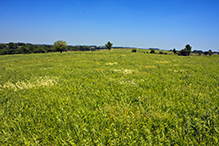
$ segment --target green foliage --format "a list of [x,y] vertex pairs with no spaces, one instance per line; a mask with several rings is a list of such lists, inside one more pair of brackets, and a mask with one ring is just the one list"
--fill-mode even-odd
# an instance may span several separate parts
[[186,49],[182,49],[179,53],[178,55],[187,56],[191,55],[190,54],[190,51]]
[[188,44],[187,44],[184,49],[181,50],[178,55],[187,56],[189,56],[191,52],[191,48],[193,48]]
[[58,53],[11,55],[0,56],[0,127],[1,136],[0,143],[2,145],[218,145],[219,135],[219,110],[218,106],[219,102],[219,55],[203,57],[196,56],[180,57],[173,55],[159,55],[138,53],[134,54],[128,49],[120,49],[110,52],[106,50],[91,52],[79,52]]
[[153,48],[150,52],[151,54],[155,53],[155,50]]
[[130,51],[136,53],[137,51],[137,49],[132,49],[132,51]]
[[208,51],[206,51],[205,50],[204,55],[207,55],[208,53]]
[[[8,44],[0,44],[0,55],[13,54],[20,54],[37,53],[55,52],[57,52],[56,47],[55,49],[54,45],[39,45],[27,43],[15,43],[11,42]],[[93,50],[91,51],[106,49],[106,47],[98,46],[91,47],[89,46],[65,46],[67,47],[63,50],[66,51],[88,51]],[[58,48],[59,52],[61,51]]]
[[54,46],[55,50],[60,52],[61,53],[66,50],[67,46],[67,42],[66,41],[62,41],[60,40],[55,42],[54,41]]
[[6,48],[8,46],[5,44],[0,44],[0,50]]
[[209,49],[208,53],[210,56],[214,53],[210,50]]
[[105,43],[106,48],[110,50],[109,51],[111,50],[113,43],[112,44],[109,40],[106,45]]
[[[22,53],[26,54],[30,53],[30,52],[29,48],[23,45],[20,49]],[[19,51],[19,53],[20,53],[20,52]]]
[[176,49],[174,47],[173,52],[175,55],[176,53]]
[[191,52],[192,47],[188,44],[185,46],[185,49],[189,50]]

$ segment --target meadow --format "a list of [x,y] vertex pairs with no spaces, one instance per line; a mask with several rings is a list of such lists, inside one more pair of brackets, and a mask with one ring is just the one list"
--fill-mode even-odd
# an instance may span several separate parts
[[105,50],[90,52],[70,52],[58,53],[4,55],[0,57],[0,145],[218,145],[219,139],[219,56],[186,56],[149,54],[145,53],[141,50],[136,53],[132,53],[130,49],[113,49],[110,51]]

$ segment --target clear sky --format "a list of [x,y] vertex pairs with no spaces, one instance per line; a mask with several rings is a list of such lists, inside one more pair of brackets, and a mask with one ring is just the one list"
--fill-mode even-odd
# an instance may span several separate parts
[[69,45],[96,45],[104,46],[109,39],[115,46],[123,46],[147,48],[151,47],[165,49],[173,49],[180,50],[184,48],[186,44],[190,44],[193,50],[210,50],[219,51],[219,0],[0,0],[0,43],[16,42],[20,42],[38,44],[52,44],[58,40],[62,40],[67,41]]

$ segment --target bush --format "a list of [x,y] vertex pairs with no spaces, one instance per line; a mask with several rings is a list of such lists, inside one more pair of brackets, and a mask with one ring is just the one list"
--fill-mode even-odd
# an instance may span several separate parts
[[205,50],[204,55],[207,55],[208,53],[208,51],[206,51]]
[[135,52],[136,54],[137,50],[136,49],[132,49],[131,53],[132,52]]
[[180,55],[185,56],[189,56],[191,52],[191,48],[193,48],[188,44],[187,44],[184,49],[183,49],[177,54]]
[[187,56],[189,56],[191,51],[186,49],[182,49],[179,53],[178,55]]
[[151,53],[155,53],[155,50],[152,49],[150,52]]

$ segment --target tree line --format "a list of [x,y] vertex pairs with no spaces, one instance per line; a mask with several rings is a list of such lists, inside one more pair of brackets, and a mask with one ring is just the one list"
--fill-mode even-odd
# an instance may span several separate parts
[[[108,49],[110,51],[112,47],[113,43],[112,44],[109,40],[105,45],[106,46],[69,46],[66,41],[62,41],[60,40],[55,42],[54,41],[54,45],[50,45],[42,44],[44,45],[39,44],[23,43],[20,42],[16,43],[11,42],[6,44],[2,43],[0,45],[0,55],[13,54],[20,54],[39,53],[55,52],[59,52],[61,53],[65,51],[92,51],[104,49]],[[187,44],[184,49],[180,50],[181,51],[176,51],[176,49],[171,50],[169,50],[174,52],[174,54],[182,55],[183,56],[188,56],[192,53],[199,53],[199,55],[203,54],[206,55],[210,55],[210,56],[215,53],[218,53],[219,55],[219,52],[212,52],[211,50],[207,51],[204,52],[200,50],[196,50],[192,51],[192,47],[188,44]],[[155,49],[151,49],[150,53],[155,53]],[[134,49],[133,48],[132,52],[136,52],[138,50]],[[160,51],[158,54],[164,54],[164,53]]]
[[192,47],[188,44],[187,44],[184,49],[183,49],[178,52],[174,49],[176,48],[173,49],[174,54],[178,54],[180,57],[180,55],[183,56],[188,56],[192,53],[198,53],[200,56],[202,54],[211,56],[212,54],[216,53],[216,54],[219,52],[212,52],[211,50],[207,51],[204,52],[200,50],[196,50],[192,51]]
[[[9,42],[11,43],[1,43],[0,46],[0,55],[13,54],[21,54],[38,53],[56,52],[60,52],[60,48],[58,46],[57,48],[55,43],[59,42],[61,41],[57,41],[53,44],[55,45],[38,44],[24,43],[19,42],[17,43]],[[66,44],[61,48],[61,52],[66,51],[93,51],[103,49],[109,49],[105,46],[71,46]],[[62,43],[64,42],[66,41],[62,41]]]

